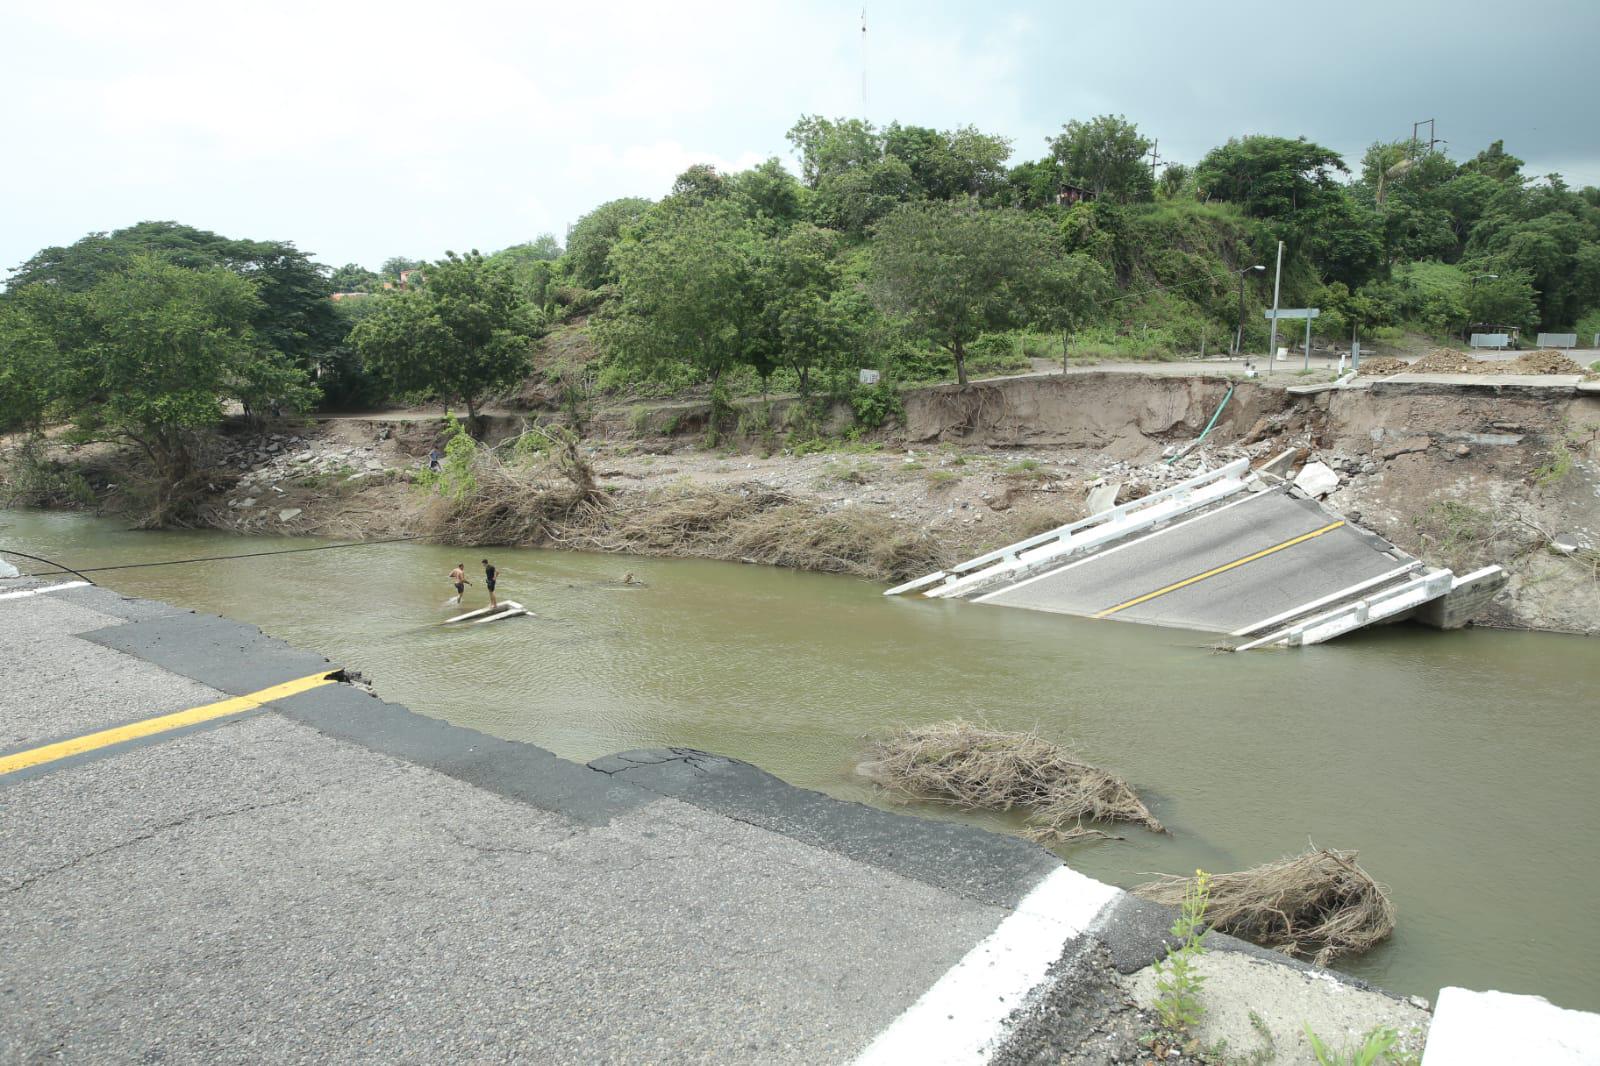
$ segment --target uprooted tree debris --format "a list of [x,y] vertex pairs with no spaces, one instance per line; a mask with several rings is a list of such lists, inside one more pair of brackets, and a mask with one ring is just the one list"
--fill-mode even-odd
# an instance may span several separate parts
[[[1361,953],[1391,934],[1395,926],[1395,910],[1387,890],[1356,863],[1357,852],[1313,847],[1302,853],[1239,872],[1210,875],[1207,920],[1213,928],[1291,955],[1308,957],[1321,966],[1342,955]],[[1180,905],[1193,879],[1163,874],[1160,879],[1137,887],[1135,893],[1148,900],[1170,906]]]
[[1125,780],[1079,759],[1075,753],[1032,732],[1004,732],[959,720],[907,729],[872,742],[859,771],[886,789],[919,799],[933,799],[964,808],[1006,811],[1019,808],[1029,812],[1030,836],[1042,842],[1058,843],[1108,834],[1082,826],[1083,820],[1130,822],[1158,832],[1166,831]]

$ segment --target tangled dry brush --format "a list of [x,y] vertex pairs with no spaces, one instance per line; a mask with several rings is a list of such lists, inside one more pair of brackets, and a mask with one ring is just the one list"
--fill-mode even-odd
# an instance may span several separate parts
[[860,771],[883,787],[910,797],[937,800],[965,808],[1005,811],[1019,809],[1029,812],[1030,835],[1044,842],[1062,842],[1107,834],[1084,827],[1083,821],[1119,821],[1141,825],[1159,833],[1165,830],[1125,780],[1080,759],[1075,753],[1032,732],[1006,732],[959,720],[904,730],[871,743]]

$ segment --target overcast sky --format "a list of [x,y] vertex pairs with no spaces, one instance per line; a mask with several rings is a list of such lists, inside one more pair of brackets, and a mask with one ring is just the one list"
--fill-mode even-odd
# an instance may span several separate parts
[[0,0],[0,205],[0,267],[13,267],[42,247],[149,219],[172,219],[238,237],[291,240],[324,263],[377,265],[392,254],[428,258],[474,246],[487,252],[565,227],[598,202],[625,195],[661,196],[677,173],[697,161],[732,170],[790,151],[783,134],[803,112],[946,127],[970,123],[1014,139],[1014,162],[1044,154],[1044,140],[1068,119],[1123,112],[1159,142],[1162,158],[1191,163],[1230,135],[1304,135],[1357,160],[1372,140],[1409,137],[1413,121],[1433,117],[1451,155],[1466,158],[1498,137],[1536,173],[1561,171],[1573,185],[1600,184],[1600,115],[1591,73],[1600,37],[1600,0],[1359,0],[1311,5],[1251,0],[994,3],[869,2],[864,48],[860,2],[420,3],[67,0]]

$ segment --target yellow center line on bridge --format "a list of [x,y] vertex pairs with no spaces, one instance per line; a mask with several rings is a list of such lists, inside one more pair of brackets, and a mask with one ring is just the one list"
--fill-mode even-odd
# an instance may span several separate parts
[[260,708],[265,704],[334,682],[337,671],[324,672],[286,682],[244,695],[83,735],[0,757],[0,777],[8,774],[113,745]]
[[1158,597],[1194,584],[1323,535],[1345,525],[1345,520],[1339,520],[1312,531],[1203,572],[1093,614],[1093,618],[1103,618]]

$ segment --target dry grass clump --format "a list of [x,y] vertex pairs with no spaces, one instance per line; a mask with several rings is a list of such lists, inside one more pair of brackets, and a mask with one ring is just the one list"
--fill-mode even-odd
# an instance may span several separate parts
[[[1395,910],[1387,890],[1356,864],[1356,852],[1313,847],[1302,853],[1239,872],[1210,875],[1207,920],[1212,927],[1263,946],[1311,959],[1321,966],[1342,955],[1360,953],[1388,936],[1395,926]],[[1133,890],[1142,898],[1170,906],[1180,905],[1192,879],[1166,874]]]
[[558,526],[600,513],[604,497],[595,482],[593,471],[582,455],[575,435],[558,429],[533,431],[549,442],[545,452],[530,459],[508,461],[489,449],[477,449],[471,454],[470,471],[459,484],[444,482],[424,506],[424,524],[431,535],[447,543],[474,545],[527,545],[547,540]]
[[1031,836],[1042,841],[1058,842],[1105,834],[1082,827],[1082,820],[1131,822],[1161,833],[1164,829],[1125,780],[1079,759],[1074,753],[1032,732],[1004,732],[957,720],[903,730],[873,742],[860,771],[889,790],[920,799],[934,799],[965,808],[1004,811],[1020,808],[1030,812]]
[[945,561],[945,547],[926,531],[869,508],[826,509],[755,483],[729,488],[684,484],[611,506],[588,522],[574,524],[555,537],[568,547],[638,554],[724,559],[888,580],[901,580],[938,569]]

